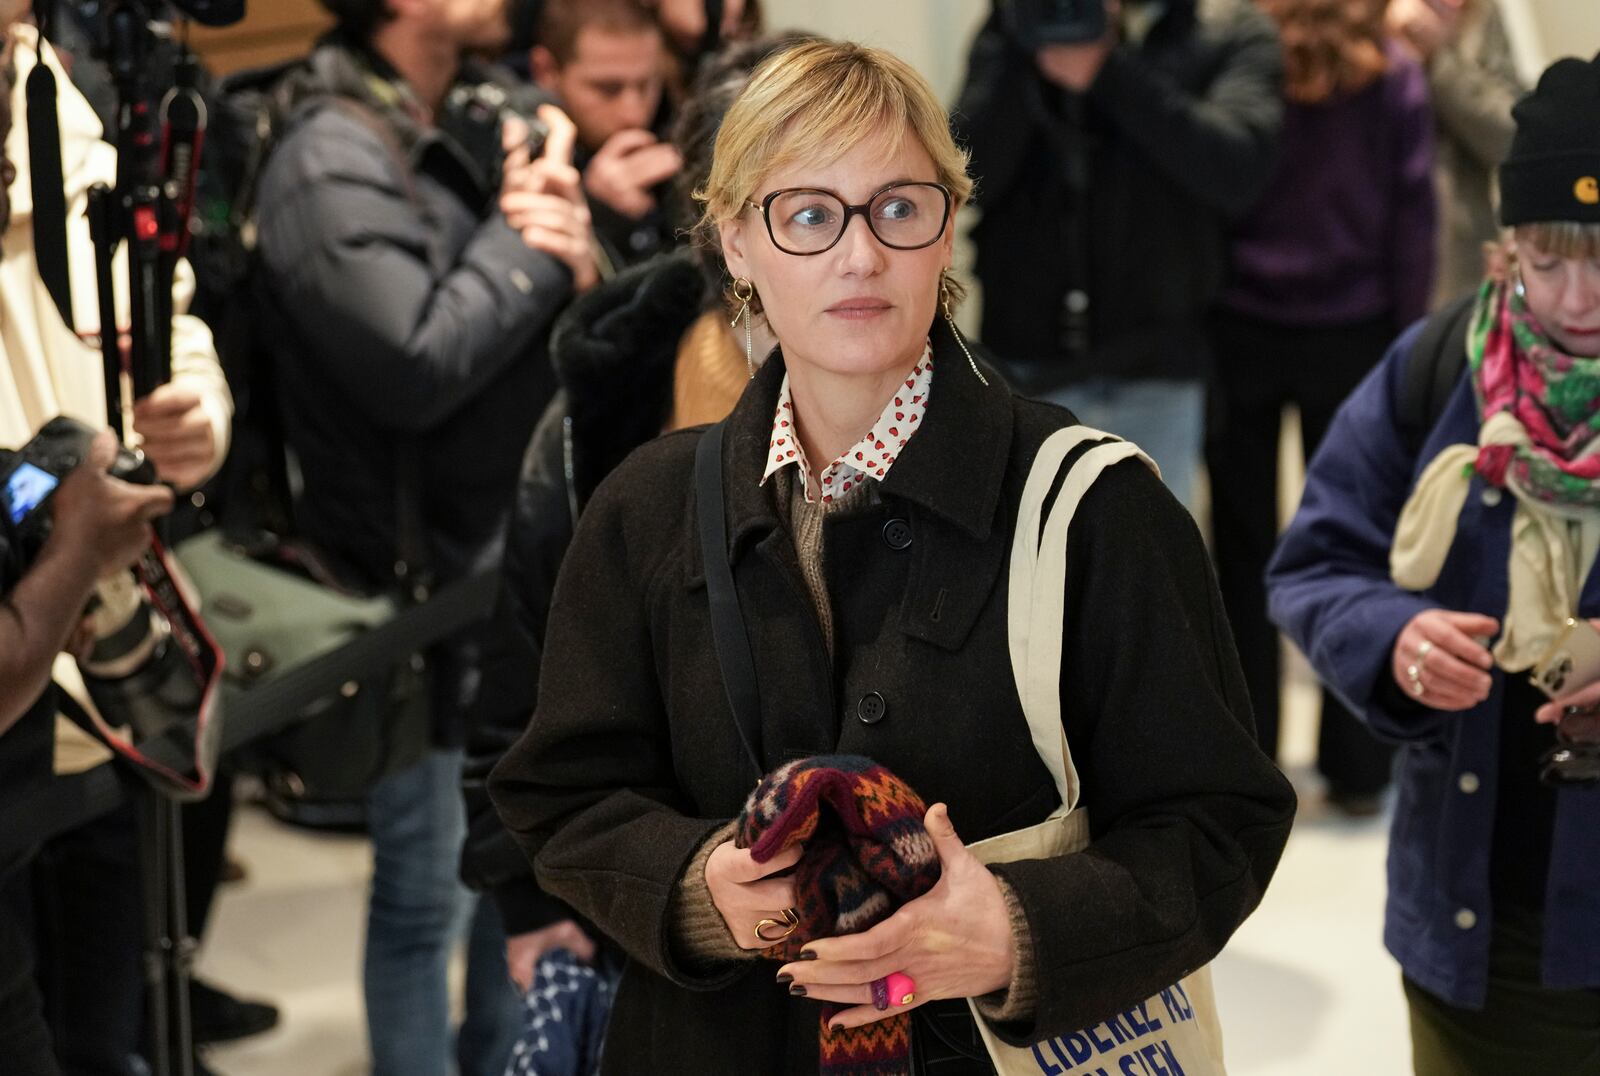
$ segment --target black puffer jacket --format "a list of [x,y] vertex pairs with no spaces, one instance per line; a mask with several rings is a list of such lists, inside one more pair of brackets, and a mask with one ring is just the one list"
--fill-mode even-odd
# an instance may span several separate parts
[[[1281,117],[1282,58],[1275,27],[1263,13],[1244,2],[1213,18],[1201,18],[1193,0],[1171,0],[1141,42],[1118,45],[1085,95],[1070,95],[1044,79],[1033,60],[991,18],[973,44],[966,81],[953,117],[958,136],[970,149],[981,219],[972,232],[983,295],[983,336],[1016,386],[1037,392],[1092,376],[1194,378],[1205,372],[1204,318],[1223,281],[1226,224],[1249,209],[1270,178]],[[1071,359],[1063,331],[1065,299],[1075,285],[1089,296],[1089,338],[1087,352]],[[1086,193],[1081,214],[1070,217],[1072,160],[1083,161]],[[1086,221],[1076,243],[1070,219]]]
[[[428,566],[441,583],[496,563],[522,448],[554,389],[544,344],[552,322],[571,297],[571,274],[557,259],[527,247],[498,211],[494,175],[456,139],[412,119],[397,75],[372,53],[336,38],[319,45],[295,87],[302,100],[263,172],[257,206],[263,301],[278,329],[272,367],[286,435],[304,476],[295,516],[298,529],[353,581],[373,588],[389,582],[399,555],[400,483],[413,475]],[[472,685],[470,642],[464,635],[438,651],[435,670],[435,740],[459,744],[463,710]],[[463,82],[484,77],[468,68]]]
[[560,390],[541,420],[526,451],[506,547],[502,593],[483,657],[480,691],[469,720],[465,788],[470,830],[462,853],[461,876],[470,887],[492,893],[511,935],[537,929],[571,914],[537,888],[527,858],[505,830],[483,786],[490,770],[525,730],[534,707],[551,594],[578,513],[600,483],[632,450],[659,434],[671,411],[677,343],[709,299],[710,288],[694,257],[679,253],[633,268],[575,302],[559,322],[551,344]]
[[[395,562],[396,479],[405,450],[414,449],[420,461],[424,523],[436,573],[445,579],[469,572],[498,541],[526,438],[554,390],[544,344],[555,316],[571,299],[571,274],[557,259],[528,248],[497,210],[493,176],[462,144],[439,129],[420,126],[407,111],[397,76],[375,55],[336,38],[319,45],[296,89],[303,100],[263,172],[258,205],[264,290],[285,331],[274,356],[287,433],[305,475],[297,521],[306,534],[371,583],[383,582]],[[467,67],[463,82],[485,77]]]

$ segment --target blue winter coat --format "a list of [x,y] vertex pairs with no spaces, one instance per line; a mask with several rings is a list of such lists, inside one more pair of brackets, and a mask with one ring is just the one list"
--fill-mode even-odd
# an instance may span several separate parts
[[[1421,594],[1403,590],[1389,579],[1388,557],[1397,519],[1423,467],[1446,445],[1476,442],[1479,425],[1471,385],[1465,373],[1418,453],[1407,444],[1395,416],[1418,326],[1404,334],[1340,409],[1309,467],[1303,500],[1268,569],[1270,617],[1307,655],[1320,678],[1380,736],[1402,743],[1389,854],[1385,944],[1413,981],[1454,1005],[1480,1009],[1485,999],[1493,912],[1490,896],[1490,854],[1500,761],[1498,729],[1507,674],[1497,670],[1488,700],[1466,713],[1442,713],[1408,701],[1391,679],[1390,658],[1398,633],[1413,616],[1430,606],[1503,617],[1514,499],[1474,478],[1453,545],[1435,587]],[[1543,982],[1554,988],[1600,987],[1600,793],[1564,789],[1558,795],[1544,918]],[[1600,572],[1586,581],[1578,610],[1586,617],[1600,616]]]

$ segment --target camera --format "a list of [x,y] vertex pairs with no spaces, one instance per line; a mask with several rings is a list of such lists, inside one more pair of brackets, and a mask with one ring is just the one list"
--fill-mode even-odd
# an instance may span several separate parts
[[[214,660],[203,631],[170,575],[159,547],[152,545],[133,572],[123,572],[98,582],[86,614],[95,630],[92,651],[79,663],[95,707],[113,724],[131,727],[138,741],[160,735],[198,712]],[[18,540],[21,566],[24,573],[40,553],[51,532],[50,498],[63,480],[88,459],[96,430],[64,415],[51,420],[21,449],[12,454],[4,469],[4,505]],[[153,465],[141,452],[120,447],[109,473],[124,481],[149,485],[157,481]]]
[[[25,568],[32,564],[50,534],[50,513],[44,509],[59,483],[88,458],[95,431],[84,423],[62,416],[47,422],[27,444],[14,453],[4,469],[4,505],[20,545],[21,562]],[[140,451],[120,448],[109,472],[115,477],[135,484],[155,484],[156,477],[153,465]]]
[[1107,15],[1104,0],[997,0],[997,6],[1004,25],[1010,35],[1023,49],[1032,52],[1046,45],[1083,43],[1100,39],[1107,31]]
[[529,133],[524,145],[532,159],[543,151],[549,128],[524,101],[514,101],[508,91],[493,83],[486,82],[469,85],[459,85],[450,91],[440,112],[439,128],[457,143],[480,171],[484,189],[497,192],[501,182],[505,151],[502,141],[502,128],[509,119],[519,118],[527,125]]

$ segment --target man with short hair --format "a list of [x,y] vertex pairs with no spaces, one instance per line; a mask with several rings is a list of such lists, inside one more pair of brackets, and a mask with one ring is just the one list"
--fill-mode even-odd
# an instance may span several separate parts
[[[571,124],[554,109],[539,109],[551,130],[543,158],[527,159],[524,90],[466,57],[505,47],[505,0],[322,0],[339,22],[284,91],[290,117],[262,175],[257,209],[263,282],[271,312],[281,324],[272,363],[287,437],[304,477],[295,515],[298,528],[356,587],[393,590],[415,586],[408,560],[443,584],[496,565],[524,444],[554,388],[545,345],[554,316],[595,277],[578,174],[570,165]],[[503,1073],[521,1009],[503,971],[503,935],[489,905],[480,908],[469,948],[466,1023],[452,1051],[446,968],[471,900],[454,873],[466,822],[459,794],[464,716],[477,680],[471,630],[431,653],[432,751],[378,781],[366,800],[374,863],[363,969],[367,1020],[375,1076],[440,1076],[458,1065],[463,1076]]]
[[613,270],[643,261],[672,244],[675,225],[662,206],[667,183],[683,166],[677,150],[660,136],[668,123],[664,98],[666,45],[655,15],[638,0],[546,0],[540,21],[538,41],[530,56],[535,81],[558,99],[578,127],[578,165],[582,170],[597,243]]

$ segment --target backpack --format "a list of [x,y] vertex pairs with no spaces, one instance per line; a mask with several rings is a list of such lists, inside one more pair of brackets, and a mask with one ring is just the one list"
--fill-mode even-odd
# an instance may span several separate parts
[[1397,424],[1404,442],[1413,458],[1418,456],[1426,439],[1443,413],[1466,367],[1466,343],[1476,299],[1476,292],[1454,300],[1430,317],[1411,348],[1397,406]]
[[256,192],[268,158],[288,119],[283,86],[307,65],[304,58],[234,74],[218,82],[208,102],[210,117],[196,194],[189,256],[198,281],[192,312],[209,324],[235,405],[230,452],[221,471],[202,492],[207,524],[218,521],[230,533],[268,532],[283,535],[293,531],[292,503],[281,421],[271,370],[270,333],[259,292]]

